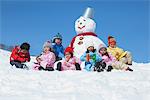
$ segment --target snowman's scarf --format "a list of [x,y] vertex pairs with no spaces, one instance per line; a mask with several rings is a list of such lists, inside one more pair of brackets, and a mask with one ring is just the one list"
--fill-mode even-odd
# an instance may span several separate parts
[[75,40],[77,36],[90,36],[88,35],[97,37],[97,35],[95,33],[91,32],[85,32],[87,33],[82,33],[77,35],[72,39],[70,47],[71,46],[74,50],[73,45]]

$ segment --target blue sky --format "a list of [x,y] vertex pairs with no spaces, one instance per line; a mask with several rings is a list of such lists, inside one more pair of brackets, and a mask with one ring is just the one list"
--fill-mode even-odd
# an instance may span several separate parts
[[146,0],[145,1],[139,0],[138,1],[132,0],[133,1],[127,0],[128,1],[123,0],[119,1],[120,0],[111,1],[113,0],[99,0],[101,1],[96,0],[90,1],[92,0],[86,1],[82,0],[82,1],[76,0],[78,1],[66,1],[60,0],[62,1],[38,0],[28,1],[20,0],[22,1],[13,0],[15,1],[5,0],[1,0],[0,5],[0,9],[1,13],[0,18],[0,42],[9,45],[18,45],[25,41],[31,43],[31,51],[30,49],[32,55],[37,55],[41,52],[42,48],[43,42],[50,39],[58,32],[62,33],[63,39],[63,44],[65,47],[68,46],[71,40],[76,34],[74,28],[74,24],[75,20],[83,14],[85,9],[89,6],[94,8],[95,12],[94,19],[97,22],[96,33],[107,45],[107,39],[108,35],[112,35],[112,36],[116,37],[117,41],[119,47],[123,48],[124,50],[128,50],[132,52],[134,61],[139,62],[150,62],[150,39],[149,41],[150,36],[149,23],[150,23],[149,18],[149,9],[150,3]]

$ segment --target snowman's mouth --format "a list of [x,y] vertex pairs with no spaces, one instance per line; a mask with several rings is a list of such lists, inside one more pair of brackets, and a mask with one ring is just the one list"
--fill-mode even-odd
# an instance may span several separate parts
[[79,27],[77,28],[82,29],[86,26],[81,26],[83,27]]
[[82,45],[83,43],[84,42],[80,41],[79,40],[78,45]]

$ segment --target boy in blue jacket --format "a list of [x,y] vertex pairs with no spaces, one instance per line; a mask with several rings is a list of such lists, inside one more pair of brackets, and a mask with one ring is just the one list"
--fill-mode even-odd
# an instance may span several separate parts
[[62,37],[60,33],[58,33],[53,37],[52,41],[53,45],[52,43],[52,47],[54,51],[56,57],[56,61],[58,61],[62,59],[60,56],[60,53],[64,55],[64,48],[62,44]]

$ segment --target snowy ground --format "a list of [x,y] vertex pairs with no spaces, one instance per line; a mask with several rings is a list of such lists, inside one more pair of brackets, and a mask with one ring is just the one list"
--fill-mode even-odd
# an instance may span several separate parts
[[[0,100],[149,100],[150,98],[150,63],[148,64],[139,64],[135,63],[132,67],[134,70],[134,72],[114,71],[109,73],[105,72],[100,73],[81,71],[83,72],[77,71],[68,71],[60,72],[56,71],[52,72],[39,71],[29,70],[24,70],[12,68],[9,64],[9,59],[10,53],[6,51],[0,50]],[[28,64],[31,65],[34,59],[33,57],[31,63]]]

